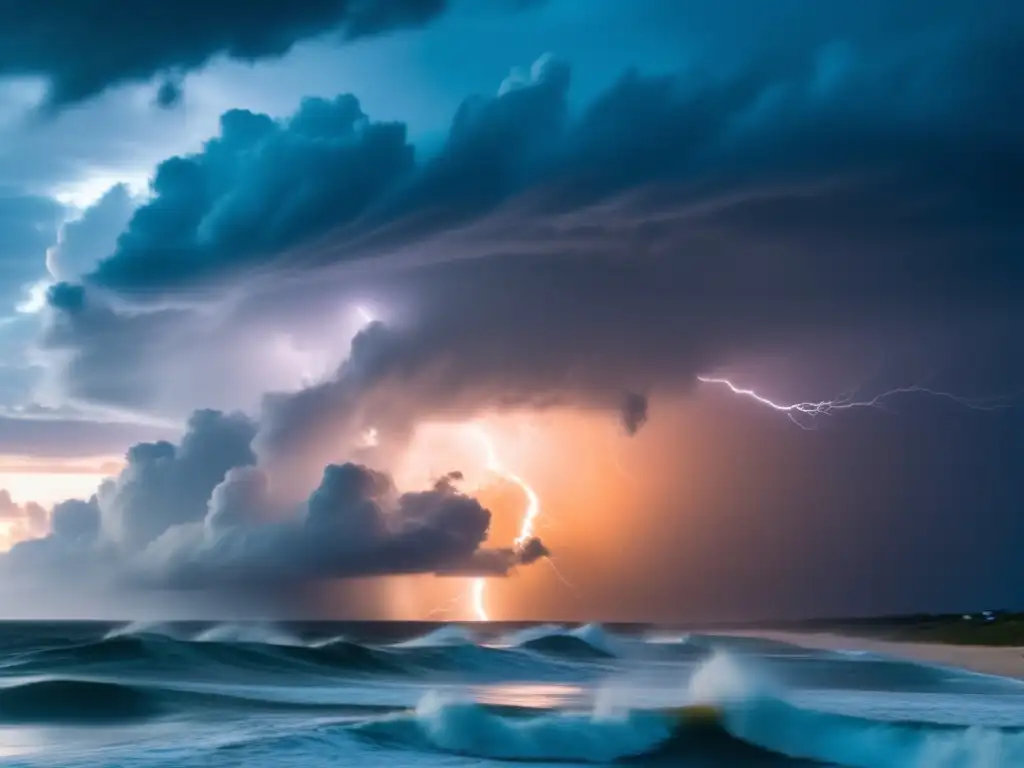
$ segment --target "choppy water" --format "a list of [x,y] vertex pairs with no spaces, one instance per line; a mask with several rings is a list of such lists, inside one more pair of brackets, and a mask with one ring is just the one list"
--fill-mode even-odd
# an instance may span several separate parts
[[[872,768],[996,768],[1024,765],[1024,684],[862,654],[808,651],[767,641],[588,627],[573,629],[551,626],[522,628],[403,625],[221,626],[176,625],[12,624],[0,625],[0,764],[7,766],[398,766],[451,767],[520,762],[547,765],[622,763],[643,766],[770,766],[833,765]],[[663,709],[688,703],[715,703],[722,713],[721,722],[683,725]]]

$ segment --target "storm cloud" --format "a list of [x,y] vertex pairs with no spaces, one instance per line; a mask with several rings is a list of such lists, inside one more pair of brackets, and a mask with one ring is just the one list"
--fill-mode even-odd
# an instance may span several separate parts
[[[1018,372],[1007,359],[1022,326],[1024,158],[1024,10],[1014,4],[840,2],[810,6],[799,0],[674,3],[652,0],[642,6],[608,4],[587,21],[633,18],[655,46],[674,50],[670,63],[598,76],[557,55],[534,56],[551,41],[538,31],[507,79],[481,65],[493,84],[454,109],[446,134],[421,141],[424,103],[390,104],[377,93],[319,96],[223,112],[215,137],[159,164],[143,199],[116,189],[64,232],[49,261],[56,284],[48,293],[38,356],[70,399],[179,419],[197,407],[246,410],[248,417],[203,410],[183,441],[145,443],[132,449],[125,471],[76,507],[81,533],[55,524],[50,536],[14,549],[6,562],[73,562],[70,573],[96,573],[152,585],[197,588],[391,573],[500,574],[547,553],[539,541],[506,550],[485,545],[488,511],[452,478],[410,494],[379,472],[425,420],[456,422],[506,410],[593,409],[636,439],[627,450],[644,450],[701,374],[769,362],[757,386],[822,394],[811,374],[778,371],[808,350],[828,387],[893,348],[913,353],[881,366],[900,379],[913,366],[944,371],[998,393]],[[48,59],[0,60],[0,71],[45,73],[52,82],[51,106],[65,105],[118,82],[192,83],[188,73],[213,58],[260,59],[333,29],[350,38],[373,30],[350,15],[355,4],[277,7],[272,30],[259,7],[250,19],[226,21],[212,5],[211,24],[164,44],[139,27],[147,46],[100,69],[63,69],[61,46],[48,46]],[[808,532],[839,505],[830,496],[796,505],[782,456],[764,498],[731,506],[743,532],[774,491],[787,509],[808,511]],[[379,30],[426,24],[444,9],[439,3],[359,5],[397,10]],[[775,454],[771,439],[748,446],[742,422],[727,450],[749,449],[751,477]],[[857,509],[907,508],[895,493],[884,501],[862,496],[848,514],[884,531],[884,522]],[[893,489],[947,474],[922,465],[891,475]],[[431,57],[448,37],[479,27],[439,24],[419,55]],[[459,67],[475,46],[502,47],[484,38],[451,42]],[[667,438],[659,450],[674,475],[685,453]],[[728,442],[713,418],[693,443]],[[666,517],[677,518],[686,489],[665,494]],[[770,540],[777,521],[769,516],[755,546]],[[569,3],[537,13],[550,25]],[[719,455],[702,474],[713,478],[728,460]],[[633,49],[611,59],[628,65]],[[877,463],[884,452],[862,448]]]
[[444,478],[427,491],[399,493],[387,475],[354,463],[326,466],[320,484],[294,514],[280,521],[265,517],[274,506],[267,494],[268,480],[259,468],[232,470],[214,492],[204,523],[171,528],[138,556],[139,577],[179,588],[193,588],[266,583],[277,585],[315,580],[424,573],[505,576],[517,565],[526,564],[549,554],[539,540],[532,539],[519,548],[483,549],[492,514],[475,499],[458,491],[451,480]]
[[50,516],[37,504],[18,506],[4,493],[0,494],[0,519],[22,539],[0,561],[28,582],[73,584],[77,581],[112,589],[123,586],[163,589],[250,589],[265,582],[280,587],[324,580],[417,573],[505,576],[518,565],[527,565],[549,553],[541,542],[533,538],[514,548],[485,548],[492,512],[456,488],[460,473],[447,474],[425,491],[399,492],[389,475],[351,462],[325,467],[318,487],[300,504],[284,503],[270,492],[272,477],[257,464],[251,445],[257,425],[244,415],[205,410],[194,413],[179,444],[163,441],[133,445],[118,476],[104,481],[91,500],[69,500],[55,506]]
[[[702,69],[661,76],[628,72],[581,110],[569,109],[570,66],[551,55],[510,76],[492,96],[467,98],[454,117],[447,139],[436,155],[418,160],[401,124],[372,121],[353,96],[306,100],[288,120],[238,110],[224,114],[221,134],[195,155],[171,158],[157,169],[150,200],[135,211],[113,253],[84,278],[84,288],[57,287],[51,294],[51,325],[44,343],[70,354],[65,380],[79,396],[145,407],[159,385],[142,373],[179,353],[202,305],[233,298],[214,318],[239,329],[277,315],[315,339],[316,313],[368,294],[393,311],[386,324],[364,329],[336,373],[302,391],[267,397],[257,446],[272,456],[330,441],[332,430],[392,429],[396,436],[424,415],[504,407],[573,404],[621,412],[628,392],[685,391],[699,374],[745,353],[818,335],[919,327],[1018,306],[1024,272],[1013,255],[1022,238],[1016,203],[1022,198],[1024,118],[1016,100],[979,98],[1001,83],[1011,89],[1022,38],[992,26],[953,41],[932,35],[910,49],[865,51],[831,42],[796,59],[766,60],[718,74]],[[122,360],[139,360],[137,379],[111,378],[113,349]],[[643,423],[635,409],[625,414],[627,431]],[[81,309],[61,298],[79,291]]]
[[[180,292],[231,274],[311,269],[371,258],[388,259],[434,235],[473,231],[476,240],[439,259],[509,257],[543,248],[551,258],[593,250],[663,258],[682,270],[696,260],[706,270],[709,253],[744,259],[796,249],[792,262],[814,264],[852,255],[883,267],[894,255],[928,279],[934,248],[971,239],[981,249],[979,265],[947,264],[946,279],[986,280],[1017,233],[1011,203],[1021,192],[1012,174],[991,175],[994,168],[1020,168],[1024,117],[1013,99],[980,100],[978,94],[1015,81],[1008,73],[1023,42],[993,32],[890,61],[835,44],[810,54],[792,67],[757,61],[738,73],[710,76],[702,70],[655,77],[629,73],[577,114],[569,111],[570,65],[548,55],[506,81],[494,96],[469,98],[459,107],[440,153],[417,162],[403,124],[373,122],[354,96],[308,100],[286,121],[237,109],[222,116],[221,134],[196,155],[169,158],[156,172],[152,200],[136,212],[115,249],[88,279],[98,286],[136,297]],[[506,216],[508,244],[494,236],[481,243],[484,216],[515,200],[516,210]],[[915,89],[918,99],[900,99],[892,83]],[[904,264],[887,267],[902,279]],[[838,255],[820,255],[823,248],[841,249]]]
[[248,4],[242,13],[237,4],[220,1],[181,0],[171,3],[141,4],[128,0],[106,0],[84,4],[70,4],[49,0],[28,5],[13,0],[0,2],[0,75],[41,75],[50,81],[49,100],[51,107],[60,107],[94,96],[108,87],[134,81],[145,81],[162,72],[184,72],[198,69],[219,54],[243,61],[282,56],[301,40],[331,33],[348,40],[393,30],[424,25],[444,11],[446,0],[301,0],[287,4],[268,0]]

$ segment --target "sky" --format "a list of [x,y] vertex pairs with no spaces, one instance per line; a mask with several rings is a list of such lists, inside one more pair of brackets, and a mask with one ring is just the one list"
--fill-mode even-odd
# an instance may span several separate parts
[[804,0],[296,0],[290,3],[180,0],[155,7],[105,0],[81,9],[0,1],[0,603],[8,616],[541,619],[659,621],[750,620],[1023,606],[1024,368],[1020,355],[1024,299],[1024,7],[1004,2]]

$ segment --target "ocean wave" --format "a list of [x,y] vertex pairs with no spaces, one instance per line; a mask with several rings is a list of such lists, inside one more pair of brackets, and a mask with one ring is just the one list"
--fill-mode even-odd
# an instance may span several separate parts
[[496,760],[543,760],[609,762],[620,758],[647,753],[669,738],[673,729],[670,720],[657,712],[633,711],[622,717],[606,717],[587,714],[548,713],[538,716],[511,716],[494,712],[492,708],[473,702],[449,698],[433,692],[426,695],[413,712],[393,715],[352,726],[355,732],[384,746],[438,751]]
[[271,625],[263,624],[238,624],[228,623],[216,625],[200,632],[192,638],[196,642],[237,643],[260,644],[297,647],[308,645],[300,639]]
[[[222,625],[190,633],[174,625],[134,624],[116,629],[94,640],[48,645],[7,658],[3,671],[4,675],[33,675],[140,676],[172,674],[191,679],[229,679],[257,673],[284,675],[370,676],[375,675],[415,676],[427,673],[469,672],[520,677],[540,668],[551,671],[570,660],[563,657],[597,656],[600,652],[574,636],[547,639],[534,647],[504,648],[477,644],[471,633],[461,627],[446,627],[413,640],[390,645],[366,645],[340,637],[304,641],[268,626]],[[566,641],[580,647],[566,647]],[[546,663],[540,656],[551,656]]]
[[717,764],[747,764],[746,757],[767,755],[766,750],[735,738],[717,723],[695,720],[684,725],[670,713],[647,709],[599,710],[578,713],[556,712],[537,713],[525,710],[512,715],[478,703],[450,698],[434,693],[425,697],[412,713],[394,714],[349,726],[350,731],[380,747],[421,751],[436,751],[477,758],[515,762],[562,762],[599,764],[638,761],[644,758],[665,758],[666,763],[676,764],[679,759],[697,758],[715,760]]
[[400,671],[400,664],[386,652],[340,640],[316,647],[300,645],[277,645],[261,642],[202,639],[181,639],[159,634],[121,634],[89,642],[45,648],[21,655],[16,664],[7,665],[7,673],[20,675],[77,672],[93,674],[101,673],[122,675],[157,673],[223,677],[233,672],[246,673],[258,672],[292,674],[300,673],[319,674],[340,672],[369,674]]
[[800,708],[782,699],[760,698],[724,710],[724,728],[735,737],[762,748],[788,757],[819,761],[854,768],[982,768],[1024,765],[1024,734],[1020,729],[877,720]]
[[398,648],[432,648],[477,645],[477,638],[475,634],[465,627],[453,624],[439,627],[423,635],[411,639],[396,643],[391,647]]
[[158,699],[142,687],[109,682],[57,679],[46,679],[17,684],[0,689],[0,720],[8,722],[106,721],[145,718],[159,713],[161,709]]
[[104,634],[103,639],[108,640],[112,640],[123,637],[129,637],[141,635],[152,634],[162,635],[169,634],[169,625],[164,622],[156,621],[144,621],[140,620],[131,622],[111,629]]
[[764,681],[727,654],[719,653],[696,672],[687,690],[684,707],[659,709],[610,706],[607,701],[590,712],[524,711],[513,713],[435,692],[425,695],[415,710],[374,718],[347,727],[354,733],[383,747],[436,751],[493,760],[610,763],[657,756],[740,762],[747,756],[769,755],[851,768],[982,768],[1024,765],[1024,732],[1018,729],[877,720],[806,709],[787,701],[782,691],[769,692]]
[[136,683],[68,678],[48,678],[19,683],[0,688],[0,723],[96,723],[148,719],[174,712],[194,714],[205,709],[237,714],[249,712],[301,712],[362,717],[395,711],[395,706],[350,703],[327,700],[316,700],[268,695],[266,689],[239,687],[227,689],[205,686],[192,688],[181,684]]
[[589,624],[574,628],[548,624],[521,630],[503,639],[499,645],[530,650],[544,654],[574,658],[613,658],[619,656],[622,651],[623,642],[615,637],[599,624]]

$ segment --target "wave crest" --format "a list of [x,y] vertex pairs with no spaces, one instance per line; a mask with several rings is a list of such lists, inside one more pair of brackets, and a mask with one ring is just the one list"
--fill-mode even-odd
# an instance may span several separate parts
[[530,650],[544,654],[574,658],[613,658],[619,655],[621,648],[621,643],[599,624],[588,624],[572,629],[558,625],[544,625],[528,628],[512,634],[504,639],[501,645]]
[[397,643],[392,647],[399,648],[430,648],[477,645],[476,635],[468,629],[460,625],[451,624],[439,627],[421,636]]
[[710,705],[718,718],[691,718],[672,709],[634,708],[600,703],[590,712],[521,711],[514,713],[432,692],[424,697],[414,711],[368,721],[353,727],[356,733],[385,745],[418,750],[425,749],[494,760],[608,763],[655,755],[719,761],[723,764],[745,764],[747,759],[771,754],[795,760],[859,768],[951,768],[1024,765],[1024,734],[1022,730],[884,721],[835,714],[797,707],[730,655],[720,652],[696,671],[685,693],[686,705]]
[[433,692],[426,695],[412,713],[391,716],[355,726],[358,733],[381,743],[415,749],[427,749],[496,760],[546,760],[604,762],[647,753],[670,737],[671,721],[658,713],[637,711],[626,713],[620,717],[601,717],[589,714],[550,713],[539,716],[513,716],[501,715],[478,703],[448,697]]

